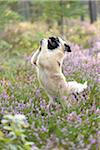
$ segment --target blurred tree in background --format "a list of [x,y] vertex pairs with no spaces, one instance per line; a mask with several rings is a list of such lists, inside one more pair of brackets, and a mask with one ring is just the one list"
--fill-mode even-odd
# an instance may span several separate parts
[[21,19],[21,16],[17,13],[18,12],[14,10],[16,10],[16,5],[18,1],[16,0],[7,0],[5,1],[1,0],[0,3],[0,28],[2,29],[5,25],[13,22],[14,21],[15,22]]
[[[0,0],[0,39],[3,39],[4,36],[4,41],[2,41],[3,47],[9,47],[8,49],[15,46],[23,41],[24,45],[29,44],[27,40],[31,41],[31,44],[33,43],[33,38],[35,39],[34,40],[38,41],[45,36],[51,35],[52,30],[54,35],[62,35],[64,38],[69,37],[70,32],[68,32],[68,27],[72,26],[73,23],[71,23],[72,20],[76,21],[81,19],[82,21],[87,20],[89,23],[89,17],[91,21],[92,24],[95,20],[96,22],[97,15],[96,11],[98,10],[99,10],[99,8],[96,10],[96,5],[97,3],[99,7],[99,2],[98,3],[94,1],[88,0],[89,1],[77,0]],[[77,24],[77,29],[82,34],[77,36],[79,37],[77,38],[73,36],[69,40],[80,43],[80,38],[84,37],[84,33],[80,28]],[[13,42],[13,46],[10,46],[9,43],[12,44]],[[28,32],[25,32],[27,27]],[[24,39],[23,36],[23,32],[24,34]],[[24,23],[23,25],[21,24]],[[28,30],[33,30],[31,31]],[[22,37],[21,35],[22,32]],[[6,39],[6,44],[5,42]]]
[[87,0],[89,1],[77,0],[46,0],[48,1],[42,0],[4,0],[6,1],[1,0],[0,3],[0,28],[4,27],[5,24],[11,23],[14,21],[22,20],[23,21],[29,21],[33,22],[38,20],[42,20],[46,21],[49,25],[49,27],[51,27],[53,22],[57,21],[56,22],[61,26],[61,32],[63,35],[63,29],[64,19],[69,20],[69,18],[78,18],[81,16],[87,16],[89,11],[91,23],[95,21],[96,19],[96,3],[95,1]]
[[63,36],[63,28],[65,17],[66,19],[79,17],[81,15],[85,13],[85,7],[81,5],[80,0],[74,1],[68,1],[61,0],[57,1],[53,1],[55,2],[49,1],[45,3],[44,4],[44,11],[43,15],[48,23],[49,24],[51,25],[53,23],[51,22],[56,20],[58,24],[59,25],[60,25],[61,29],[61,33]]
[[46,1],[40,0],[42,1],[24,0],[9,0],[3,1],[1,0],[0,3],[0,28],[4,27],[4,25],[11,23],[14,21],[16,21],[15,22],[20,20],[25,21],[29,21],[33,22],[38,20],[42,20],[46,21],[49,25],[49,29],[51,27],[53,22],[57,22],[57,24],[61,26],[61,34],[63,34],[63,29],[64,19],[66,18],[70,19],[68,18],[78,17],[84,13],[85,13],[85,8],[82,4],[81,6],[80,0],[70,1],[64,0],[48,1],[50,0]]

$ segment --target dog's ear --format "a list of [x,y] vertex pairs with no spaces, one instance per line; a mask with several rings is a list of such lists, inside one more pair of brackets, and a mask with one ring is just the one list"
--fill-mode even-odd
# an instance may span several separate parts
[[64,44],[64,51],[67,52],[71,52],[70,46],[66,44]]
[[59,45],[59,39],[54,37],[49,37],[48,42],[48,49],[52,50],[58,47]]

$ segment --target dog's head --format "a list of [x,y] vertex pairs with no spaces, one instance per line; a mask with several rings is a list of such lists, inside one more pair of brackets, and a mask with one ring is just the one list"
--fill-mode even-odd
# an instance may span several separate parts
[[59,37],[50,37],[47,39],[43,39],[40,41],[40,45],[38,50],[36,51],[32,57],[31,62],[33,64],[37,64],[41,63],[43,66],[43,63],[48,64],[49,62],[49,66],[53,61],[58,61],[60,62],[63,58],[65,54],[65,52],[71,52],[70,46],[62,39]]
[[61,49],[63,53],[66,52],[71,52],[70,46],[63,40],[59,37],[49,37],[48,39],[44,39],[40,41],[41,48],[45,49],[45,48],[50,51],[53,51],[54,53],[54,49],[56,52],[57,49]]

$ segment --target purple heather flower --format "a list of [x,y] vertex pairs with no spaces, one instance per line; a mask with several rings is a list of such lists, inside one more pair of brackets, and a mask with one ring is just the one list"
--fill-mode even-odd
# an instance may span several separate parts
[[92,137],[90,137],[89,140],[91,144],[95,144],[96,143],[96,139],[95,139]]
[[98,107],[95,111],[96,114],[99,115],[100,115],[100,109]]
[[41,128],[43,132],[46,132],[47,130],[42,124],[42,128]]
[[97,135],[100,136],[100,131],[99,132],[98,130]]
[[32,146],[31,150],[39,150],[38,147],[37,148],[35,144],[32,144]]
[[95,112],[96,110],[96,105],[94,103],[91,108],[91,111]]
[[67,100],[67,96],[62,96],[62,98],[65,102]]
[[2,93],[2,98],[5,98],[3,99],[8,100],[9,97],[5,91],[3,92]]
[[67,119],[69,121],[76,121],[80,123],[82,122],[82,118],[81,120],[80,116],[77,115],[76,112],[71,112],[73,113],[68,114]]
[[35,97],[40,98],[41,96],[41,94],[40,89],[37,89],[35,93]]

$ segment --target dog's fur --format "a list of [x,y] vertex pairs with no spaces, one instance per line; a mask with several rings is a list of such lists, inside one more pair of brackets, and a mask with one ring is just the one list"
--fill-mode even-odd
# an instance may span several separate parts
[[63,40],[59,37],[60,38],[55,37],[51,37],[48,39],[44,39],[40,42],[40,46],[38,50],[34,53],[31,59],[31,63],[35,65],[37,69],[37,73],[40,84],[45,90],[50,100],[50,104],[53,103],[53,98],[56,97],[60,97],[67,95],[67,96],[71,94],[72,93],[76,92],[80,93],[81,92],[85,89],[87,88],[87,83],[82,84],[75,81],[70,82],[66,82],[65,76],[63,75],[62,70],[62,63],[64,58],[65,52],[71,52],[70,46]]

